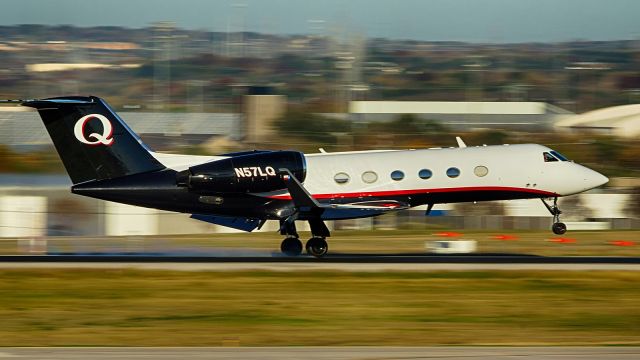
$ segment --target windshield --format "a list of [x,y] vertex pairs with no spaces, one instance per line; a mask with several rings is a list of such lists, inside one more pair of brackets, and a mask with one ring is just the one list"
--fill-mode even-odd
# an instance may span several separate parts
[[543,154],[545,163],[546,162],[555,162],[560,161],[548,152],[544,152]]
[[570,160],[558,152],[553,150],[549,152],[557,158],[562,161],[568,161]]
[[569,161],[567,158],[558,152],[551,150],[553,151],[545,152],[543,153],[544,161],[547,162],[567,161]]

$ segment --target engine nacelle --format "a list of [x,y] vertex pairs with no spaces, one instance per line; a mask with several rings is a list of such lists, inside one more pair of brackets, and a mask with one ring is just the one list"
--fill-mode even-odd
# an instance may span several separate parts
[[303,154],[295,151],[271,151],[269,152],[259,152],[236,156],[191,167],[187,170],[179,172],[177,178],[177,186],[184,186],[196,192],[209,193],[253,193],[268,192],[286,189],[286,185],[278,173],[279,169],[286,168],[302,183],[306,177],[306,162]]

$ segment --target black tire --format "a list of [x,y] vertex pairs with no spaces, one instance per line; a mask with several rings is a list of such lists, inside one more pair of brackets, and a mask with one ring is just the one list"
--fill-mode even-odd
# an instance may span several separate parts
[[281,246],[281,251],[284,255],[289,256],[297,256],[301,255],[303,247],[302,242],[297,238],[290,237],[292,238],[286,238],[282,241]]
[[307,254],[311,255],[317,258],[324,257],[328,252],[328,243],[324,238],[320,237],[313,237],[306,242],[306,248]]
[[552,230],[554,234],[558,235],[562,235],[566,233],[567,229],[566,225],[564,223],[558,222],[560,223],[554,223],[552,227]]

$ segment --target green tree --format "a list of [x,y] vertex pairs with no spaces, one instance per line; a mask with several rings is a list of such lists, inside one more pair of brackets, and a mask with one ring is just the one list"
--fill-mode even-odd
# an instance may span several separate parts
[[335,119],[322,116],[302,110],[295,109],[287,112],[282,118],[275,121],[275,126],[279,133],[298,138],[303,138],[321,144],[335,144],[337,141],[336,133],[350,132],[350,123],[345,120]]

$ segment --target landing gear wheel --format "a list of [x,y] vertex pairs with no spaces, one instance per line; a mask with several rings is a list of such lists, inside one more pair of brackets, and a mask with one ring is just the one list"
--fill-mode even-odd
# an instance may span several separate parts
[[319,237],[312,237],[307,241],[306,246],[306,250],[308,254],[318,258],[324,257],[328,251],[328,245],[325,238]]
[[558,235],[562,235],[566,233],[567,229],[566,225],[560,221],[560,216],[563,212],[558,208],[557,201],[557,196],[553,200],[553,206],[549,205],[544,199],[541,199],[543,203],[553,217],[553,221],[552,230],[554,234]]
[[288,237],[283,240],[281,244],[281,251],[284,255],[291,256],[299,256],[302,252],[303,247],[302,243],[298,238],[294,237]]
[[565,224],[561,222],[557,222],[552,225],[552,230],[554,234],[558,235],[562,235],[566,233],[567,229],[566,225]]

